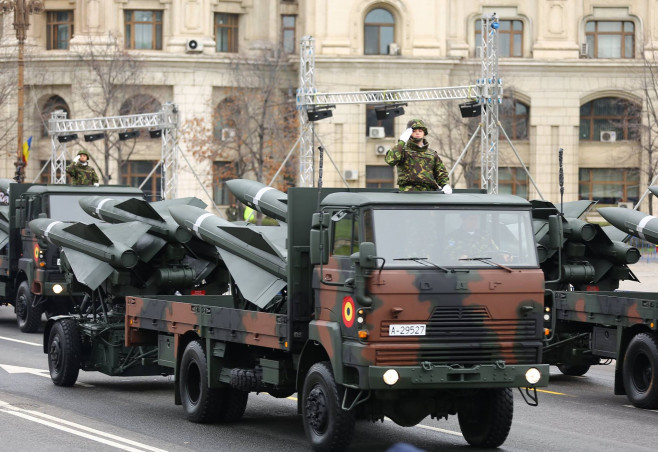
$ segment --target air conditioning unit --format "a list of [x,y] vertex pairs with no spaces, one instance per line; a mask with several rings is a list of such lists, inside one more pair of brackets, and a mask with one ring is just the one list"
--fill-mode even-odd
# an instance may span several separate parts
[[615,142],[616,140],[616,132],[614,131],[601,131],[600,134],[600,141],[605,142]]
[[385,146],[380,144],[376,144],[378,145],[375,145],[375,154],[379,156],[384,155],[386,154],[387,150]]
[[236,134],[236,133],[235,129],[231,128],[223,128],[221,131],[221,140],[224,141],[231,141],[235,138]]
[[385,128],[383,127],[370,127],[369,130],[369,138],[385,138]]
[[203,44],[200,42],[194,39],[189,39],[186,44],[186,52],[189,53],[199,53],[203,51]]
[[623,208],[631,209],[631,211],[634,207],[634,206],[633,202],[618,202],[617,206]]
[[351,181],[358,180],[358,170],[345,170],[343,174],[345,179],[346,180]]
[[586,58],[589,56],[589,46],[587,42],[583,43],[581,43],[580,48],[580,56]]
[[388,54],[391,55],[400,55],[400,46],[396,43],[392,43],[388,45]]

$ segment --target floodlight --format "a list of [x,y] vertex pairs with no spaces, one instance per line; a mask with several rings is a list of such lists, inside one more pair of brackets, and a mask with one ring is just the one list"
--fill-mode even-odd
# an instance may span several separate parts
[[58,141],[61,143],[66,143],[77,139],[79,135],[75,134],[70,134],[68,135],[61,135],[57,137]]
[[160,138],[162,135],[162,131],[161,129],[158,129],[154,130],[149,130],[149,134],[150,138]]
[[477,117],[481,115],[483,106],[476,101],[468,102],[467,103],[459,104],[459,106],[462,118]]
[[84,138],[85,142],[91,142],[99,140],[104,138],[106,134],[102,133],[95,133],[97,134],[92,134],[84,135]]
[[127,132],[123,132],[119,133],[119,140],[123,141],[131,139],[136,138],[139,136],[140,132],[138,131],[131,131]]
[[403,106],[407,106],[406,102],[401,104],[396,104],[380,106],[375,106],[375,112],[377,120],[383,120],[392,118],[404,115],[405,113]]
[[331,109],[336,107],[333,105],[328,105],[326,106],[318,107],[308,110],[307,113],[308,120],[312,122],[332,117],[332,113]]

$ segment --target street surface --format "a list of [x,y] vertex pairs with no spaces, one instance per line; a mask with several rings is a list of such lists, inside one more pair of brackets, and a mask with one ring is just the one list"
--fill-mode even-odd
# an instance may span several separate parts
[[[278,400],[266,394],[251,394],[245,416],[240,422],[229,425],[202,425],[186,422],[182,407],[174,405],[174,380],[170,377],[113,378],[94,372],[82,372],[74,388],[55,387],[49,379],[47,360],[42,347],[42,334],[21,334],[16,325],[12,307],[0,307],[0,436],[3,450],[38,451],[195,451],[309,451],[298,410],[296,396]],[[592,368],[584,377],[565,377],[555,368],[551,368],[550,386],[539,393],[539,407],[528,407],[515,391],[515,414],[511,432],[501,451],[655,451],[655,430],[658,423],[658,411],[640,410],[631,406],[625,396],[615,396],[613,392],[614,364]],[[449,421],[426,419],[417,427],[403,428],[388,420],[383,423],[358,422],[350,451],[385,451],[397,442],[405,442],[427,451],[473,451],[462,438],[456,417],[450,417]],[[622,290],[658,290],[658,264],[635,264],[632,268],[642,283],[623,283]]]

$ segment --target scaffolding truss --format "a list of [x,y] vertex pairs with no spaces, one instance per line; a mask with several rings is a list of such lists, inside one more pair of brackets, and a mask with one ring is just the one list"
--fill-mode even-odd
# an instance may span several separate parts
[[498,20],[495,14],[482,18],[481,77],[475,85],[435,88],[407,89],[331,93],[318,93],[315,87],[313,38],[307,35],[301,40],[300,61],[300,86],[297,92],[297,107],[299,112],[300,130],[300,186],[313,186],[314,163],[313,136],[312,122],[307,119],[309,110],[343,104],[389,104],[426,101],[461,100],[474,101],[481,105],[482,119],[479,129],[481,141],[481,175],[482,187],[487,189],[487,193],[498,193],[498,140],[499,132],[498,109],[503,93],[502,79],[498,77]]
[[179,122],[178,109],[174,103],[165,103],[160,112],[99,118],[79,119],[66,119],[66,112],[60,110],[52,113],[48,123],[49,134],[51,138],[51,184],[66,184],[65,170],[67,158],[67,137],[79,134],[89,134],[111,132],[123,132],[143,130],[155,131],[160,129],[161,133],[162,149],[160,162],[162,167],[161,188],[163,200],[176,198],[178,165],[178,132]]

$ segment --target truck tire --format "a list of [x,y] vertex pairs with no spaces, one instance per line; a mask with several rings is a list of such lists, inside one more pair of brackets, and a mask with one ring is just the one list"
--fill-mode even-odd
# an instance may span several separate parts
[[487,448],[496,448],[504,443],[510,431],[513,417],[513,395],[511,387],[479,390],[470,398],[466,406],[458,410],[458,420],[463,436],[468,443],[473,446]]
[[315,451],[337,451],[346,449],[352,439],[355,423],[354,413],[343,410],[341,406],[344,391],[343,387],[336,384],[329,362],[321,362],[313,365],[309,370],[303,385],[302,404],[302,414],[306,436]]
[[576,365],[558,364],[557,366],[561,373],[568,376],[582,376],[586,374],[591,366],[589,365]]
[[217,406],[218,410],[217,417],[220,422],[236,422],[242,418],[246,409],[249,393],[235,388],[227,388],[221,391],[223,391],[221,403]]
[[15,305],[18,326],[21,331],[27,333],[37,332],[41,325],[41,319],[43,311],[43,305],[35,306],[37,307],[32,306],[33,297],[26,280],[20,283],[16,296]]
[[640,333],[633,337],[630,342],[624,358],[623,367],[623,376],[624,386],[628,398],[635,407],[647,409],[654,409],[658,408],[658,339],[655,333]]
[[179,387],[182,405],[185,410],[187,419],[196,423],[206,423],[216,421],[218,412],[217,408],[221,402],[222,390],[217,388],[209,388],[209,384],[207,376],[207,359],[205,351],[199,341],[192,341],[186,346],[181,360],[180,371]]
[[48,341],[48,360],[50,376],[54,384],[58,386],[67,387],[73,386],[77,380],[80,368],[81,360],[81,340],[78,325],[73,319],[62,319],[55,322],[51,329]]

